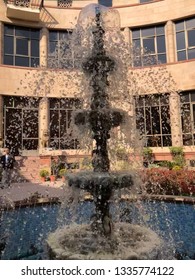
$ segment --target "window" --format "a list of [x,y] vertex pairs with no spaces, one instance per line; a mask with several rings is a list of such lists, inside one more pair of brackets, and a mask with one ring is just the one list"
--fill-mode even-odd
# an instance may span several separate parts
[[144,3],[151,2],[154,0],[140,0],[140,3]]
[[171,129],[170,124],[169,101],[169,95],[153,95],[151,96],[140,96],[135,99],[136,117],[136,125],[144,139],[145,139],[145,146],[156,147],[171,146]]
[[154,27],[150,27],[132,30],[132,40],[134,48],[133,66],[136,67],[151,65],[161,63],[166,63],[166,50],[165,37],[164,26],[156,26]]
[[71,36],[72,32],[64,31],[49,30],[49,49],[48,66],[52,68],[72,68],[74,64],[73,59],[71,47]]
[[4,145],[10,148],[15,155],[19,155],[21,150],[37,150],[38,146],[38,113],[39,99],[37,98],[15,97],[9,96],[4,96],[3,100],[4,102],[4,137],[5,141]]
[[176,35],[177,53],[177,57],[178,61],[187,60],[195,58],[195,18],[190,18],[192,19],[188,19],[180,21],[175,23]]
[[5,25],[4,28],[4,64],[9,65],[21,66],[28,67],[37,67],[39,64],[39,48],[40,30],[38,29],[34,29],[9,25]]
[[180,95],[181,111],[182,133],[183,135],[183,145],[187,146],[190,145],[195,145],[195,91],[190,91],[192,92],[185,92]]
[[52,147],[55,149],[77,149],[78,147],[78,143],[77,139],[74,139],[71,134],[71,117],[73,109],[78,108],[80,108],[81,102],[77,99],[63,99],[51,98],[50,101],[50,147]]
[[58,7],[67,8],[71,7],[72,5],[73,0],[58,0]]
[[109,7],[112,7],[112,0],[98,0],[98,3],[101,5]]

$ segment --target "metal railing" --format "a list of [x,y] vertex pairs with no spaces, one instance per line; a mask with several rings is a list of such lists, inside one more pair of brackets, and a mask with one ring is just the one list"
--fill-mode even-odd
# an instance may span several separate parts
[[72,4],[73,0],[59,0],[57,1],[58,7],[64,8],[68,8],[72,6]]
[[44,0],[7,0],[7,4],[13,4],[14,6],[27,8],[41,9],[44,5]]

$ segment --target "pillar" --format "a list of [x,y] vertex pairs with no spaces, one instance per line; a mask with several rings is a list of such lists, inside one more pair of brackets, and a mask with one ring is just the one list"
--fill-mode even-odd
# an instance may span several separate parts
[[4,39],[4,35],[3,37],[4,32],[3,28],[3,24],[4,23],[0,22],[0,64],[3,64],[3,53]]
[[48,140],[49,143],[49,101],[47,97],[43,97],[40,101],[39,106],[39,149],[42,148],[46,147],[50,144],[48,143],[43,143]]
[[0,95],[0,148],[4,147],[3,146],[3,139],[4,141],[3,136],[3,97],[4,96]]
[[165,26],[166,43],[167,57],[167,63],[171,63],[176,62],[176,51],[175,38],[174,23],[172,21],[168,21],[166,25]]
[[131,41],[131,32],[129,28],[127,27],[126,27],[123,32],[124,38],[126,43],[129,44],[130,47]]
[[172,146],[183,146],[182,141],[182,133],[181,122],[180,105],[180,101],[179,96],[177,92],[172,92],[170,95],[169,99],[170,111],[171,132],[172,138]]
[[43,27],[41,31],[40,48],[40,66],[43,67],[47,67],[48,50],[48,40],[49,34],[48,30],[44,27],[44,29]]

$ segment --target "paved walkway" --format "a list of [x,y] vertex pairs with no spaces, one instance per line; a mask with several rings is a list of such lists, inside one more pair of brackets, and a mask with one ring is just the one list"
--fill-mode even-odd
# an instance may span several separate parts
[[42,196],[47,197],[63,197],[65,194],[65,189],[68,187],[63,187],[64,182],[60,181],[56,181],[56,182],[33,183],[29,182],[21,183],[12,183],[10,187],[4,188],[0,188],[0,204],[9,203],[17,201],[22,200],[29,197],[33,194],[37,192]]
[[[40,194],[40,196],[51,198],[57,198],[55,197],[61,198],[65,197],[69,193],[70,188],[63,183],[61,180],[54,182],[38,182],[34,183],[30,182],[21,183],[13,183],[10,187],[6,188],[0,188],[0,207],[6,208],[8,206],[13,206],[14,202],[23,200],[31,196],[36,193]],[[195,204],[195,197],[176,196],[170,195],[138,195],[139,199],[146,200],[150,199],[170,201],[181,202],[185,202]],[[132,201],[137,199],[137,197],[128,197],[125,196],[121,198],[123,199]]]

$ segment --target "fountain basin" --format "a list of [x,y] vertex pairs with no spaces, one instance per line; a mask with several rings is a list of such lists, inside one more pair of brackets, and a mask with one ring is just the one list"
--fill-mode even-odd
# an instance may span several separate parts
[[[170,202],[163,201],[162,196],[160,200],[145,200],[139,205],[136,201],[129,203],[128,201],[119,203],[119,208],[128,208],[131,214],[121,220],[126,222],[130,219],[132,224],[149,227],[160,236],[160,239],[164,241],[164,247],[165,251],[169,248],[172,252],[166,252],[162,251],[162,259],[173,259],[174,257],[178,259],[195,259],[195,245],[194,241],[195,235],[195,226],[194,222],[195,216],[194,199],[190,203],[174,201]],[[49,205],[18,208],[11,210],[1,212],[0,225],[0,239],[6,234],[6,245],[4,250],[0,259],[41,259],[48,260],[49,258],[46,241],[48,238],[48,233],[56,232],[58,226],[58,218],[61,207],[58,203]],[[77,211],[78,217],[75,222],[79,224],[81,223],[88,224],[90,220],[91,214],[94,210],[94,206],[93,202],[86,201],[79,203]],[[64,209],[63,221],[67,227],[70,222],[72,217],[68,209]],[[38,249],[32,251],[33,246]],[[112,209],[112,215],[115,216]]]
[[101,188],[102,194],[105,191],[120,189],[128,187],[129,189],[133,184],[133,177],[131,173],[129,172],[98,172],[88,171],[85,171],[74,174],[69,174],[65,176],[68,180],[68,184],[70,187],[74,187],[88,191],[92,194],[94,194],[98,193]]
[[47,242],[49,249],[49,253],[50,259],[67,260],[90,260],[121,259],[125,260],[140,259],[157,259],[160,257],[160,253],[163,242],[154,231],[143,226],[124,223],[114,223],[115,230],[112,237],[110,238],[100,235],[91,229],[90,225],[76,225],[66,226],[49,235]]

